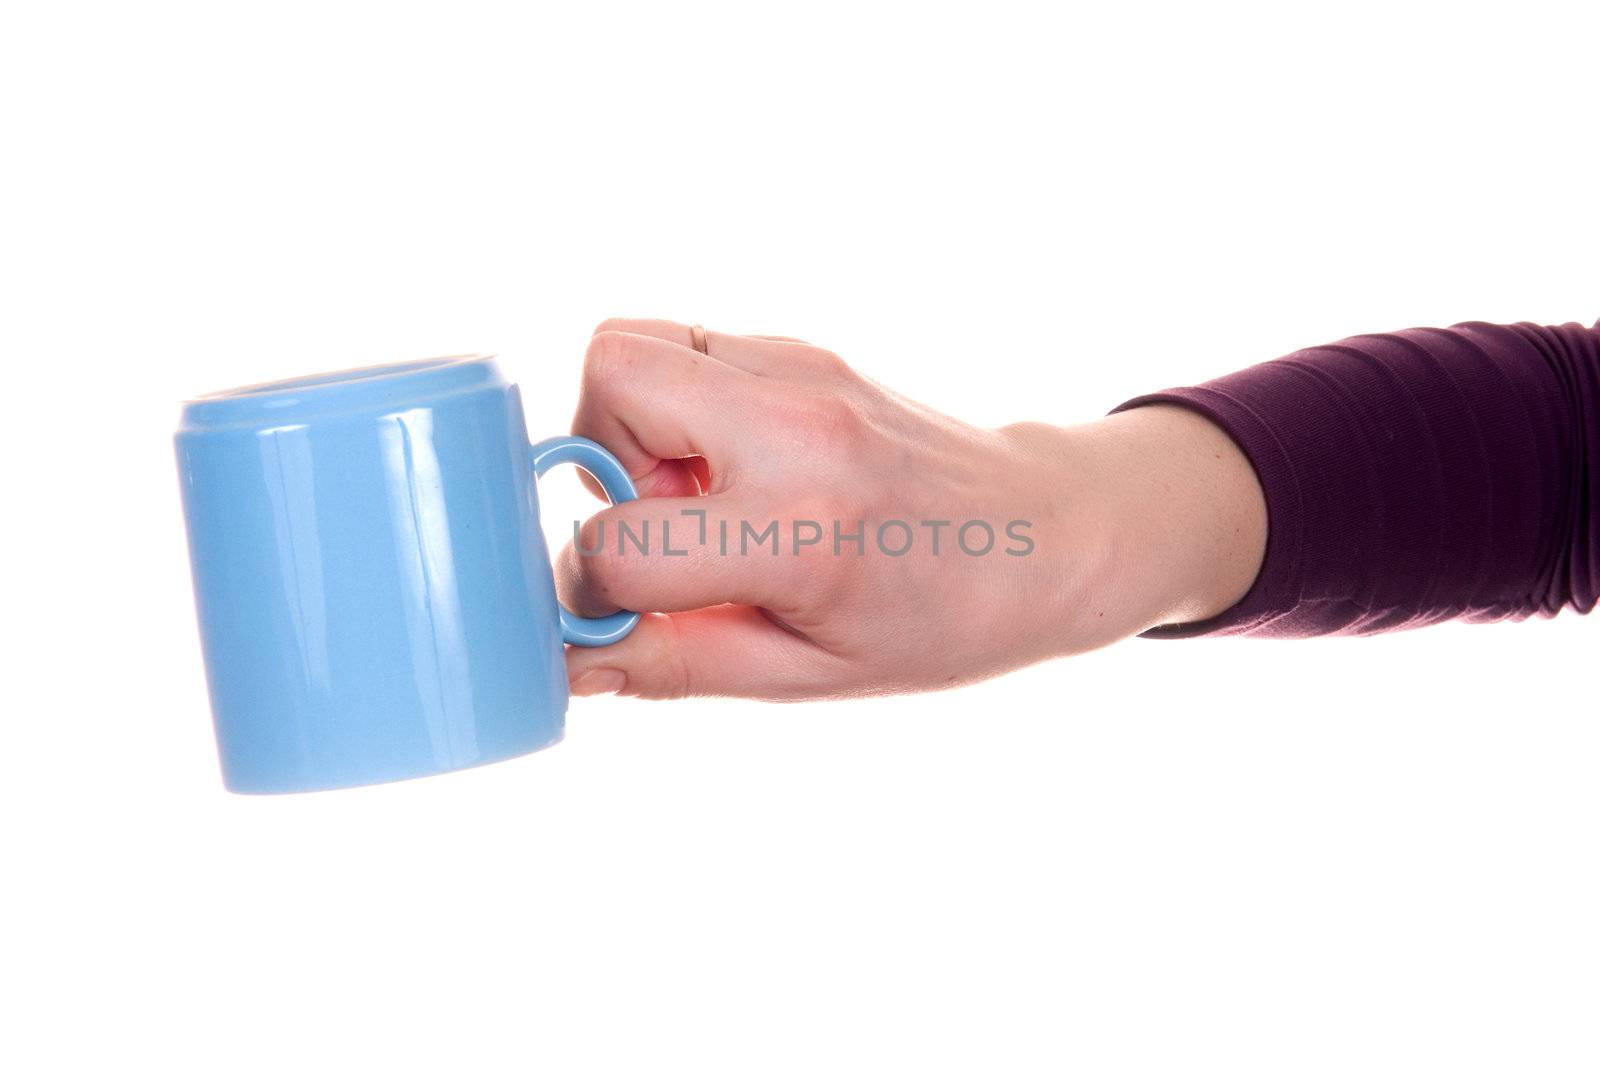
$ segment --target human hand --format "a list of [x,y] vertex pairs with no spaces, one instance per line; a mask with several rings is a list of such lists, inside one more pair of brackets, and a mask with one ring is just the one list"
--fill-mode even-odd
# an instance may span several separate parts
[[690,327],[664,320],[616,320],[604,322],[590,340],[574,431],[608,446],[636,480],[642,499],[603,510],[582,526],[579,552],[568,544],[556,570],[563,597],[579,614],[600,615],[622,608],[648,613],[627,640],[604,648],[568,648],[568,670],[575,695],[610,692],[656,698],[711,694],[794,701],[934,689],[974,681],[1047,658],[1090,650],[1159,624],[1203,619],[1221,612],[1248,591],[1265,549],[1266,509],[1250,464],[1224,432],[1199,415],[1169,405],[1136,409],[1073,428],[1026,423],[985,431],[922,407],[857,374],[832,353],[792,339],[708,333],[706,355],[694,350]]

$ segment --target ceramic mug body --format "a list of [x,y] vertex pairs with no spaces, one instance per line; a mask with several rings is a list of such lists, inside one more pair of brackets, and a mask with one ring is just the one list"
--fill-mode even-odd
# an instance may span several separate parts
[[208,396],[186,404],[176,442],[196,600],[224,783],[233,791],[276,793],[369,784],[459,769],[532,752],[562,738],[567,697],[562,638],[594,644],[621,638],[637,619],[625,612],[604,620],[577,620],[559,607],[539,518],[535,471],[566,460],[588,467],[618,501],[636,495],[617,461],[597,445],[575,437],[530,446],[518,393],[490,357],[451,357],[286,381]]

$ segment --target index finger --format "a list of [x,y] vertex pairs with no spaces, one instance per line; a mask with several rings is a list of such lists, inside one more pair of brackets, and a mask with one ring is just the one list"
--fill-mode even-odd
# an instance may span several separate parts
[[649,475],[662,461],[704,456],[710,468],[714,492],[721,478],[738,463],[740,443],[750,436],[742,430],[745,415],[752,407],[759,379],[690,349],[655,337],[607,331],[592,336],[586,357],[580,395],[572,432],[594,439],[609,448],[635,480]]

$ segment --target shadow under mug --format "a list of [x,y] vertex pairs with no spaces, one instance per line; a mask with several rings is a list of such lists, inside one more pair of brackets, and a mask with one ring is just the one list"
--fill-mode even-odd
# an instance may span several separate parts
[[185,404],[176,444],[198,616],[224,784],[237,793],[282,793],[378,783],[470,767],[535,751],[562,738],[568,691],[562,644],[604,645],[627,636],[639,619],[630,611],[595,620],[574,616],[558,604],[538,509],[536,476],[561,463],[575,463],[597,478],[614,504],[638,498],[622,465],[599,444],[575,436],[529,444],[518,387],[506,381],[492,356],[430,359],[276,382],[208,395]]

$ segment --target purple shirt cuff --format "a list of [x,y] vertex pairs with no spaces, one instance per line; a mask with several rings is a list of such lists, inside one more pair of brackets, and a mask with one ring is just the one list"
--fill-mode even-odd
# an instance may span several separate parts
[[1483,621],[1593,608],[1600,571],[1600,327],[1464,324],[1448,329],[1421,329],[1356,337],[1292,354],[1204,384],[1136,397],[1114,410],[1168,402],[1207,416],[1230,434],[1248,458],[1263,486],[1269,524],[1265,556],[1256,580],[1243,599],[1215,619],[1149,631],[1154,638],[1227,633],[1285,637],[1371,633],[1458,618]]

